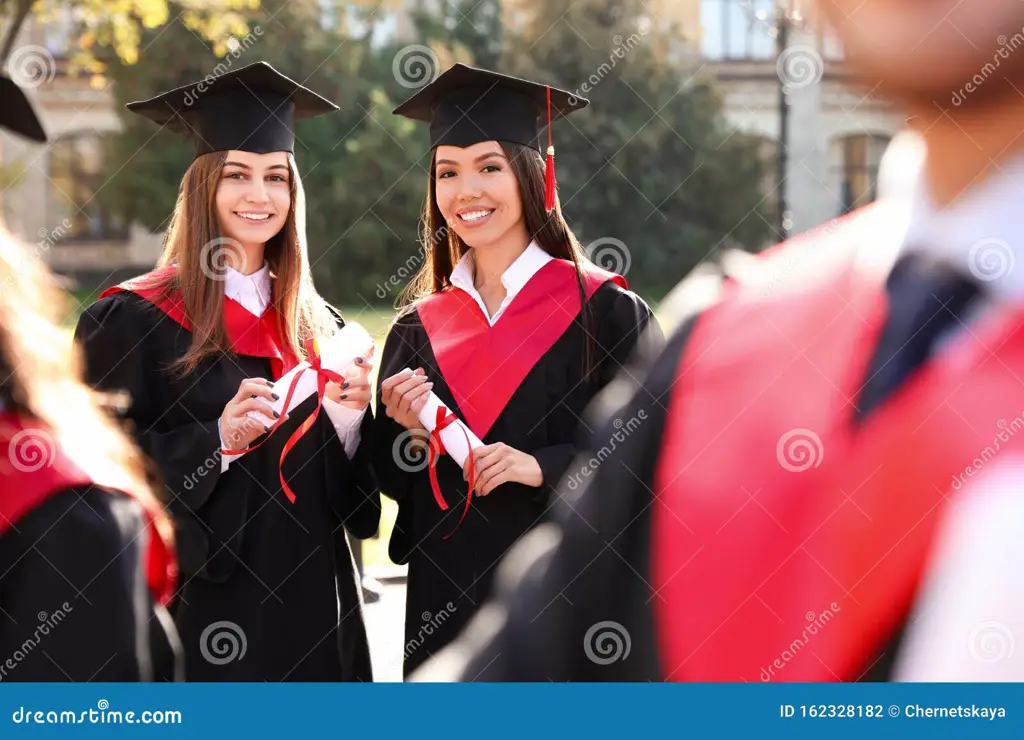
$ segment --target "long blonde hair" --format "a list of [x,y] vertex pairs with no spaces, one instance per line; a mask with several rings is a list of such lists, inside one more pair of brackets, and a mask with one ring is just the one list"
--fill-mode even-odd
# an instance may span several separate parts
[[[36,450],[30,454],[43,458],[53,452],[46,449],[51,444],[68,454],[88,472],[98,471],[104,475],[97,482],[114,481],[120,490],[132,492],[155,511],[161,510],[147,481],[145,463],[140,453],[102,409],[100,396],[82,382],[82,359],[68,332],[59,326],[67,310],[66,298],[49,271],[37,257],[18,244],[6,231],[0,228],[0,396],[5,407],[39,426]],[[158,518],[162,533],[167,537],[170,533],[167,518]]]
[[[177,265],[176,273],[163,285],[167,292],[180,291],[184,311],[192,327],[193,339],[189,352],[177,363],[181,373],[191,372],[206,357],[231,351],[223,315],[225,256],[230,250],[229,240],[223,238],[215,206],[216,194],[227,152],[221,151],[199,155],[183,176],[159,266]],[[336,330],[336,321],[327,304],[315,290],[310,269],[306,239],[304,194],[293,156],[288,154],[291,203],[288,217],[281,230],[267,242],[264,256],[273,278],[271,301],[278,313],[280,336],[297,358],[304,357],[303,343],[309,338],[333,335]]]

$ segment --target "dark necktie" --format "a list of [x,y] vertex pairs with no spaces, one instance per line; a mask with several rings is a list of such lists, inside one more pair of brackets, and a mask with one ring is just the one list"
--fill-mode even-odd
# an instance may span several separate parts
[[977,284],[948,266],[939,264],[919,254],[909,254],[898,261],[889,276],[886,287],[890,302],[890,312],[857,403],[857,418],[862,419],[895,391],[932,353],[937,338],[961,320],[966,308],[981,293]]

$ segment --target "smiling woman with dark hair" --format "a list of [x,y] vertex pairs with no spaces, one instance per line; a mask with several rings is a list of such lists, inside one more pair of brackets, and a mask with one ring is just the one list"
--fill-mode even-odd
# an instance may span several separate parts
[[[385,493],[398,501],[399,514],[389,547],[393,561],[409,564],[406,635],[428,634],[405,657],[406,674],[452,639],[490,592],[493,570],[509,547],[545,515],[550,493],[573,459],[585,406],[625,363],[652,317],[644,301],[626,289],[624,279],[590,264],[563,217],[556,197],[552,165],[547,168],[538,148],[541,120],[548,104],[555,119],[587,104],[563,91],[458,64],[396,110],[398,114],[430,123],[433,152],[424,216],[425,265],[406,291],[409,301],[387,337],[380,378],[375,464]],[[429,439],[418,415],[432,392],[483,441],[463,470],[445,455],[430,470],[407,455],[420,453]]]

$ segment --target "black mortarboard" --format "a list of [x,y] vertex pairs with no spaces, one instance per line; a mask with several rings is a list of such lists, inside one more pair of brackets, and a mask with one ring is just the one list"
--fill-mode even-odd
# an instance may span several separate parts
[[278,72],[266,62],[258,62],[232,72],[206,78],[159,95],[148,100],[129,103],[127,108],[176,133],[187,136],[194,141],[197,156],[214,151],[237,150],[261,154],[281,151],[294,152],[294,121],[338,110],[338,106]]
[[550,120],[554,120],[587,106],[589,101],[563,90],[482,69],[456,64],[395,109],[394,114],[430,123],[431,148],[441,145],[464,147],[490,140],[513,142],[541,150],[540,134],[547,123],[548,93],[550,89]]
[[0,108],[0,125],[16,134],[37,142],[43,143],[47,142],[47,136],[37,116],[31,103],[21,88],[12,80],[0,74],[0,100],[2,104]]
[[465,148],[481,142],[494,140],[520,144],[543,152],[540,135],[544,128],[548,127],[546,208],[550,211],[554,206],[554,151],[551,140],[551,122],[589,105],[589,101],[572,93],[542,84],[460,64],[456,64],[394,110],[394,114],[430,123],[431,148],[447,145]]

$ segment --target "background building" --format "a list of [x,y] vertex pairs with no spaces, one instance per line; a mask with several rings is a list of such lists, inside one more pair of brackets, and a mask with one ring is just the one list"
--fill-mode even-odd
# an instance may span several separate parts
[[[842,49],[826,34],[794,16],[793,0],[671,0],[660,12],[654,0],[649,4],[657,21],[669,19],[681,28],[679,53],[691,57],[696,75],[713,75],[723,93],[726,122],[740,130],[763,138],[765,160],[770,166],[761,189],[772,204],[784,193],[792,233],[808,229],[873,200],[881,152],[902,123],[902,117],[889,106],[851,87],[844,77]],[[38,54],[41,73],[39,84],[29,90],[53,143],[46,147],[31,145],[0,132],[0,159],[5,173],[20,172],[14,185],[8,183],[0,196],[0,217],[12,231],[35,244],[53,267],[88,284],[104,283],[151,267],[159,255],[162,239],[137,226],[122,223],[104,210],[95,196],[103,187],[101,163],[107,138],[122,127],[109,86],[66,75],[70,16],[42,25],[31,19],[22,30],[14,49]],[[379,31],[387,37],[413,38],[412,9],[428,10],[439,0],[406,0],[406,9],[381,15]],[[780,60],[774,31],[779,25],[779,6],[785,6],[793,23],[788,32],[787,51]],[[784,114],[788,122],[784,177],[778,178],[779,138]],[[325,23],[338,21],[338,3],[322,0]],[[783,79],[790,83],[786,106],[779,98]]]

